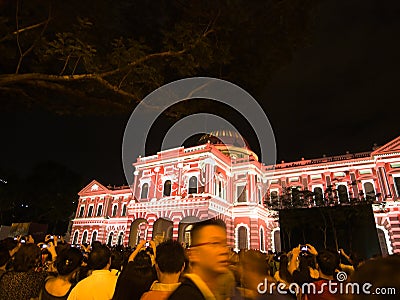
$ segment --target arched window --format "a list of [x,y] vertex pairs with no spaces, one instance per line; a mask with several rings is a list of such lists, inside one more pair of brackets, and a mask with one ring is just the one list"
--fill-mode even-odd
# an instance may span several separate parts
[[88,210],[87,217],[92,217],[93,211],[93,205],[90,205]]
[[166,180],[164,183],[163,196],[170,196],[171,194],[171,180]]
[[263,228],[260,228],[260,249],[261,251],[265,251],[265,247],[264,236],[264,232]]
[[85,230],[82,237],[81,244],[87,243],[87,240],[88,234],[87,230]]
[[127,208],[126,204],[123,204],[123,206],[121,216],[126,216],[126,206]]
[[80,209],[78,217],[81,218],[84,216],[84,206],[81,206]]
[[116,205],[114,205],[113,208],[112,213],[112,217],[115,217],[117,213],[118,206]]
[[247,202],[247,195],[246,186],[244,185],[238,185],[237,188],[237,202]]
[[110,232],[107,240],[107,244],[108,246],[112,246],[113,236],[113,232]]
[[73,238],[73,240],[72,244],[77,244],[78,243],[79,231],[75,231]]
[[193,194],[197,193],[198,187],[197,177],[196,176],[192,176],[189,180],[189,188],[188,192],[189,194]]
[[270,193],[270,202],[275,202],[279,200],[278,191],[276,190],[272,190]]
[[375,200],[375,190],[373,184],[370,182],[365,182],[363,186],[366,200]]
[[103,205],[101,204],[99,204],[97,208],[97,211],[96,216],[99,217],[102,215],[102,209]]
[[348,202],[348,196],[347,187],[344,185],[338,185],[337,189],[338,193],[339,200],[341,203]]
[[97,239],[97,231],[93,231],[91,240],[91,244],[93,244],[93,241],[94,243]]
[[123,243],[123,237],[124,233],[122,232],[120,232],[118,238],[117,245],[122,245]]
[[321,187],[315,187],[313,191],[314,193],[314,198],[317,205],[320,205],[323,201],[323,192]]
[[248,249],[248,235],[247,228],[243,226],[242,226],[238,228],[238,248],[241,249]]
[[393,174],[393,179],[395,188],[397,193],[397,196],[400,197],[400,177],[398,176],[394,176]]
[[148,183],[144,183],[141,188],[141,197],[139,198],[143,199],[147,199],[148,197],[148,191],[149,187]]

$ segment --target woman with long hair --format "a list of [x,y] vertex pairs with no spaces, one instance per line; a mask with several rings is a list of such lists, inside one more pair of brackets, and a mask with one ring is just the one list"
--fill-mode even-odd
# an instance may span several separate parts
[[39,300],[51,300],[55,299],[62,300],[66,300],[73,287],[75,286],[75,275],[82,263],[83,257],[81,251],[75,248],[67,248],[60,252],[55,262],[55,267],[57,271],[58,275],[55,277],[48,277],[45,282],[40,293]]

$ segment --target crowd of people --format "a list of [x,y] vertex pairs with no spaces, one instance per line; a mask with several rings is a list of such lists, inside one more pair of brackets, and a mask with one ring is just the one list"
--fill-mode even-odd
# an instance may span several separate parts
[[[191,300],[294,299],[312,300],[317,299],[399,299],[400,289],[400,256],[392,255],[384,258],[380,257],[362,261],[348,255],[341,249],[337,251],[326,249],[316,250],[311,244],[299,245],[287,253],[265,253],[255,250],[243,250],[237,253],[227,246],[226,229],[223,222],[216,220],[208,220],[194,224],[191,233],[191,246],[186,249],[177,241],[169,240],[156,245],[154,241],[141,241],[135,248],[123,247],[112,247],[96,242],[78,247],[64,242],[61,237],[48,235],[44,242],[36,244],[31,237],[7,238],[0,243],[0,299],[19,300],[44,299],[88,300],[93,299],[106,300],[160,300],[167,299],[176,300],[187,299]],[[338,289],[339,285],[347,283],[370,284],[370,295],[364,290],[358,292]],[[376,288],[386,288],[385,293],[378,294]],[[331,289],[332,283],[336,284],[336,290]],[[311,283],[315,289],[310,288]],[[391,294],[386,293],[390,289]]]

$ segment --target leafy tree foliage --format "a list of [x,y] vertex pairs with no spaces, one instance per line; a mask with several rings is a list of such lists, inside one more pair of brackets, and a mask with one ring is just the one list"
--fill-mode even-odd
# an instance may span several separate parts
[[329,185],[324,191],[323,195],[319,195],[318,193],[307,190],[300,190],[296,188],[289,187],[283,188],[281,194],[275,196],[265,200],[264,203],[268,208],[274,210],[287,209],[306,208],[317,207],[336,206],[364,204],[370,204],[378,202],[381,195],[380,193],[375,194],[369,193],[366,197],[363,192],[359,192],[359,196],[355,197],[349,191],[350,198],[346,197],[346,201],[339,201],[339,192],[333,185]]
[[294,52],[308,43],[317,0],[273,1],[254,1],[250,3],[242,0],[200,1],[134,1],[124,0],[112,2],[108,0],[88,1],[24,1],[3,1],[0,5],[0,50],[2,57],[0,64],[0,96],[11,109],[19,105],[40,105],[62,114],[129,112],[146,94],[165,83],[188,76],[212,76],[230,80],[255,93],[266,84],[273,73],[290,60]]

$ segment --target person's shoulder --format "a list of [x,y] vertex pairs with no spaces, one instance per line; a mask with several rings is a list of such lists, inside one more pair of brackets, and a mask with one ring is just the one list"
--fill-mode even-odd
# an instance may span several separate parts
[[10,271],[11,270],[7,271],[3,271],[1,274],[1,278],[3,278],[1,279],[13,276],[15,272],[14,271]]
[[33,284],[32,282],[44,282],[46,278],[50,274],[44,271],[38,271],[30,270],[32,271],[24,272],[15,272],[19,274],[13,275],[16,276],[18,279],[18,277],[22,280],[27,282],[31,282]]
[[86,286],[88,282],[90,282],[91,279],[89,277],[91,276],[87,277],[81,280],[75,284],[72,290],[72,291],[76,291]]
[[195,285],[193,281],[188,278],[185,278],[182,282],[182,284],[170,295],[168,299],[171,300],[189,299],[192,300],[203,300],[205,299],[203,295],[196,285]]
[[169,299],[168,297],[171,293],[172,292],[162,291],[147,291],[149,292],[145,292],[141,297],[140,300],[158,300]]

